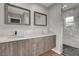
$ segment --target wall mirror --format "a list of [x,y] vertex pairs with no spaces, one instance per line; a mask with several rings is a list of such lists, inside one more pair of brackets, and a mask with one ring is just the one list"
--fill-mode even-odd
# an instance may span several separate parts
[[47,26],[47,15],[45,14],[34,11],[34,25],[41,26]]
[[5,6],[5,24],[12,24],[25,25],[30,25],[30,10],[29,10],[25,8],[20,7],[10,4],[6,3]]

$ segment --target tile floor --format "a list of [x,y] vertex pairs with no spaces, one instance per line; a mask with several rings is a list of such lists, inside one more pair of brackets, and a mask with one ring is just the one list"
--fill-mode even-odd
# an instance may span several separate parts
[[67,45],[63,45],[63,52],[65,56],[79,56],[79,49],[77,48],[72,47]]

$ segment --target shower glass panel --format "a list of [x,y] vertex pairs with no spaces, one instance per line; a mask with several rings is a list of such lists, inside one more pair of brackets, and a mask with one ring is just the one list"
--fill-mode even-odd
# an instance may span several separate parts
[[[66,10],[62,8],[63,11],[62,14],[64,20],[64,40],[63,40],[63,43],[64,45],[67,45],[66,47],[63,47],[63,51],[69,53],[65,55],[79,55],[79,52],[78,52],[79,51],[78,49],[79,49],[79,4],[77,4],[73,7],[71,8],[68,7],[68,10],[66,6]],[[67,47],[67,46],[73,47],[73,48],[69,48],[69,47]],[[77,48],[77,50],[76,49],[75,50],[73,48]],[[71,6],[71,4],[68,5]],[[74,5],[73,3],[72,5]],[[68,49],[69,48],[69,49]],[[66,51],[65,51],[66,50]],[[77,51],[77,52],[76,52]]]

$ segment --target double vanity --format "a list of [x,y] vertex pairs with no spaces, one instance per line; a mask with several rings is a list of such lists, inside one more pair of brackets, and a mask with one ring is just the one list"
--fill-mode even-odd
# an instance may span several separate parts
[[[4,18],[5,20],[4,24],[5,24],[2,28],[0,32],[1,36],[0,34],[0,56],[38,56],[48,51],[49,50],[53,49],[56,45],[56,35],[55,35],[49,31],[48,32],[47,21],[47,15],[46,15],[47,11],[45,8],[46,12],[46,13],[39,12],[39,10],[38,12],[39,8],[35,8],[37,9],[37,11],[35,10],[29,10],[34,8],[27,9],[25,6],[25,8],[18,6],[15,4],[4,4],[4,9],[5,13],[4,11],[5,15]],[[18,30],[16,31],[15,32],[14,34],[14,29],[15,30]],[[35,18],[34,19],[32,18],[31,17],[31,16]],[[31,22],[31,20],[33,21],[35,22]],[[28,28],[27,26],[28,24]],[[31,25],[32,24],[34,25]],[[3,30],[4,29],[6,30]],[[12,36],[9,36],[10,35]]]
[[24,36],[12,37],[14,36],[10,37],[0,37],[0,56],[38,56],[44,53],[44,52],[48,52],[46,51],[53,49],[56,45],[56,35],[52,34],[40,34],[38,35],[32,35]]

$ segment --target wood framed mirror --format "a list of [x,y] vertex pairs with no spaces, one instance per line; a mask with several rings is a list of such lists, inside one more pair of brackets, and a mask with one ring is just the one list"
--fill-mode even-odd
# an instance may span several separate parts
[[25,8],[20,7],[15,5],[6,3],[5,6],[5,24],[9,24],[18,25],[16,24],[21,25],[30,25],[30,18],[31,20],[30,15],[30,10]]
[[47,26],[47,15],[39,12],[34,11],[34,25],[39,26]]

